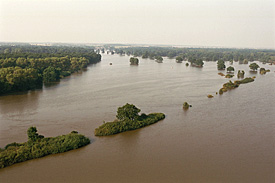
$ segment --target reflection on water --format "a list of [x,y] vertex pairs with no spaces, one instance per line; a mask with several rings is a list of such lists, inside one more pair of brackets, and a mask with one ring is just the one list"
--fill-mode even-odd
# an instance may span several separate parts
[[[62,154],[22,163],[0,170],[0,181],[6,182],[174,182],[274,182],[275,147],[274,104],[275,92],[274,66],[258,64],[261,66],[272,71],[264,75],[258,75],[254,82],[243,85],[222,95],[215,94],[228,80],[237,80],[237,70],[245,70],[245,77],[251,77],[256,75],[249,71],[249,64],[239,64],[235,62],[231,65],[235,68],[235,77],[227,79],[218,75],[216,63],[212,62],[205,62],[204,68],[186,67],[184,61],[181,65],[172,60],[166,59],[160,64],[148,59],[140,59],[139,66],[131,67],[128,56],[109,55],[105,54],[100,63],[89,66],[87,72],[77,73],[67,78],[61,80],[59,84],[26,94],[0,96],[0,147],[4,147],[7,143],[27,141],[26,131],[29,126],[36,126],[41,134],[48,136],[55,136],[76,130],[86,135],[93,140],[92,144],[84,148]],[[156,112],[162,112],[166,114],[166,119],[145,128],[108,137],[99,138],[93,135],[93,130],[102,124],[102,120],[111,121],[115,118],[117,108],[128,102],[134,104],[145,113]],[[187,111],[182,110],[182,106],[185,101],[193,106]],[[207,94],[212,94],[214,98],[208,99]]]

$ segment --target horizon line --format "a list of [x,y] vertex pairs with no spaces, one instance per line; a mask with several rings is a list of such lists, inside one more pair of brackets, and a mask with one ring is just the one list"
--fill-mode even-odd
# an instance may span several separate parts
[[[90,44],[91,46],[98,45],[104,46],[105,45],[119,45],[132,46],[136,45],[141,46],[148,46],[165,47],[190,48],[214,48],[223,49],[221,48],[228,49],[249,49],[268,50],[275,50],[275,48],[265,47],[236,47],[218,46],[212,46],[194,45],[189,45],[171,44],[159,44],[141,43],[95,43],[89,42],[91,43],[77,42],[46,42],[40,41],[30,42],[12,41],[0,41],[0,46],[2,46],[1,44],[5,43],[12,44],[12,43],[19,44],[72,44],[70,45],[76,44],[85,45]],[[51,45],[44,45],[47,46],[53,46]]]

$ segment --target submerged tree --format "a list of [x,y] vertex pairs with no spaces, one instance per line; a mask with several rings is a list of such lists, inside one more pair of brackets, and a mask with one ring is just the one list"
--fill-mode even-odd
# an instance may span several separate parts
[[240,71],[239,69],[238,72],[237,77],[240,78],[244,78],[245,73],[244,70]]
[[184,102],[183,105],[183,109],[187,110],[188,108],[189,110],[189,106],[190,106],[187,102]]
[[233,72],[234,71],[234,67],[230,66],[227,68],[227,72]]
[[177,56],[176,58],[176,62],[179,63],[180,63],[184,60],[183,59],[181,56]]
[[155,58],[158,63],[162,63],[163,62],[163,58],[160,56],[155,56]]
[[259,65],[255,63],[250,64],[249,66],[251,70],[256,71],[259,67]]
[[218,70],[224,70],[226,67],[223,60],[219,59],[221,60],[218,60],[217,65]]
[[138,65],[139,63],[139,62],[138,58],[132,57],[130,59],[130,65]]

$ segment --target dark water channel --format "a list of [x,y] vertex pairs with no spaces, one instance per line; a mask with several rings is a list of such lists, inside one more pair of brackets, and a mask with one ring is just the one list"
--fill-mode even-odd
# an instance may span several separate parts
[[[215,62],[206,62],[203,68],[186,67],[184,61],[181,65],[172,60],[164,59],[164,63],[160,64],[150,60],[140,59],[140,66],[129,66],[129,56],[108,55],[104,54],[101,63],[90,66],[87,71],[77,74],[62,80],[59,84],[39,90],[26,93],[4,96],[0,96],[0,148],[11,142],[23,142],[27,140],[26,130],[31,126],[36,126],[39,133],[48,136],[56,136],[76,130],[92,139],[92,143],[83,148],[65,153],[46,157],[17,164],[0,170],[0,183],[24,182],[28,183],[33,182],[116,182],[126,183],[153,182],[159,183],[175,182],[246,183],[261,182],[268,183],[275,182],[275,66],[259,64],[272,72],[262,75],[249,72],[249,65],[240,65],[234,62],[235,69],[244,69],[247,76],[256,76],[255,82],[242,85],[236,89],[225,93],[221,96],[215,94],[228,79],[218,76]],[[162,112],[166,114],[166,119],[148,127],[141,129],[112,136],[98,138],[93,135],[93,130],[105,121],[112,121],[115,117],[117,108],[128,102],[134,104],[145,113],[156,112]],[[187,111],[182,111],[182,104],[186,101],[194,106]],[[211,99],[207,98],[208,93],[215,96]],[[237,80],[235,75],[231,80]]]

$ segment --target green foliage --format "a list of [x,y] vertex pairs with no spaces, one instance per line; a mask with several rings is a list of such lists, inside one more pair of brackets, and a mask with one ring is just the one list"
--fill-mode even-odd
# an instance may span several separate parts
[[122,48],[116,49],[117,54],[119,49],[131,55],[140,56],[146,55],[144,56],[149,58],[153,60],[155,56],[159,55],[159,56],[172,58],[177,56],[181,56],[184,60],[188,58],[189,62],[191,57],[195,59],[202,59],[206,61],[216,61],[220,59],[227,61],[231,61],[232,64],[233,61],[246,62],[245,59],[249,61],[253,61],[258,60],[262,62],[267,62],[271,63],[275,61],[274,50],[260,49],[241,49],[219,48],[187,48],[167,47],[130,47],[126,48]]
[[259,67],[259,65],[255,63],[253,63],[249,65],[249,68],[254,71],[256,71]]
[[161,63],[163,62],[163,60],[162,56],[157,55],[156,57],[155,55],[156,62]]
[[130,60],[130,65],[138,65],[139,63],[139,59],[134,57],[131,57]]
[[86,145],[90,143],[90,139],[82,135],[76,133],[72,133],[65,135],[55,137],[45,138],[41,138],[41,136],[37,134],[37,131],[35,127],[28,128],[28,135],[29,141],[21,144],[15,143],[8,144],[4,150],[0,150],[0,169],[11,165],[17,163],[29,160],[46,156],[51,154],[55,154],[60,153],[79,148]]
[[234,72],[234,67],[230,66],[228,67],[227,68],[227,72]]
[[101,57],[98,53],[97,55],[93,50],[87,48],[75,47],[53,47],[23,46],[19,48],[16,46],[8,46],[8,48],[3,47],[12,51],[10,52],[1,51],[4,48],[0,46],[0,95],[12,92],[25,91],[37,88],[41,88],[43,83],[53,82],[57,81],[61,78],[68,76],[73,72],[77,72],[85,68],[90,64],[100,61]]
[[239,84],[234,83],[231,81],[228,82],[223,85],[223,88],[228,90],[233,89],[239,86]]
[[182,63],[183,59],[181,56],[177,56],[176,59],[177,64],[178,63]]
[[58,81],[60,78],[59,70],[58,70],[53,67],[50,66],[46,68],[43,72],[43,82],[46,83]]
[[196,59],[192,57],[190,59],[189,57],[189,62],[191,62],[191,66],[200,67],[202,67],[204,64],[203,60],[199,58],[200,59]]
[[230,78],[234,77],[234,75],[230,74],[228,74],[224,77],[226,78]]
[[246,78],[242,80],[238,80],[233,83],[240,85],[238,84],[245,84],[251,82],[255,81],[254,80],[253,78],[249,77],[247,78]]
[[45,138],[44,137],[44,136],[38,134],[37,131],[36,127],[30,127],[27,132],[29,142],[30,141],[35,141],[41,139]]
[[165,115],[162,113],[152,113],[148,115],[143,114],[140,116],[135,120],[125,120],[110,122],[105,123],[99,127],[95,129],[95,135],[98,136],[104,136],[111,135],[127,131],[138,129],[155,123],[165,118]]
[[139,110],[135,105],[126,103],[124,106],[118,108],[116,117],[117,117],[118,120],[128,120],[132,121],[137,119],[138,117],[138,113],[140,112],[140,108]]
[[184,102],[183,105],[183,109],[186,109],[184,110],[189,109],[189,105],[190,106],[187,102]]
[[14,142],[13,143],[7,144],[5,147],[5,149],[7,149],[11,147],[14,148],[14,147],[18,147],[22,146],[22,144]]
[[260,74],[263,74],[261,75],[268,73],[266,72],[270,72],[270,70],[268,68],[267,70],[264,68],[260,68]]
[[23,69],[19,67],[9,67],[7,68],[0,68],[0,94],[2,94],[15,91],[23,91],[33,89],[34,89],[41,84],[40,79],[41,78],[37,70],[32,68],[27,68]]
[[261,75],[266,74],[266,72],[265,68],[260,68],[260,74],[263,74]]
[[223,60],[218,60],[217,65],[218,70],[224,70],[226,67]]
[[213,98],[215,96],[208,94],[210,95],[207,95],[208,98]]
[[240,78],[244,78],[245,73],[244,70],[240,71],[239,69],[238,72],[237,77]]

